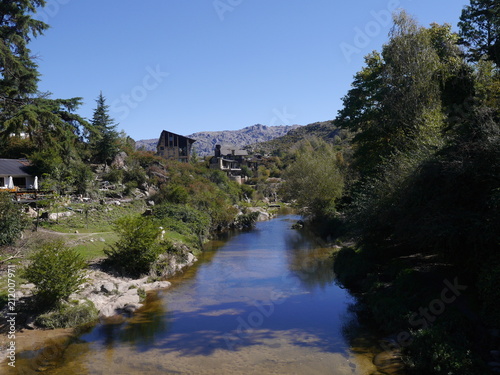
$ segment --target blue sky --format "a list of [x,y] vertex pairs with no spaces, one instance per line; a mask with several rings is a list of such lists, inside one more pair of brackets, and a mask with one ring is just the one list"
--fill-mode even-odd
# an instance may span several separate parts
[[341,106],[341,99],[349,90],[354,74],[362,68],[364,56],[373,50],[379,50],[386,41],[390,27],[388,13],[397,8],[403,8],[425,26],[433,22],[452,24],[455,28],[462,8],[470,2],[466,0],[350,0],[146,0],[48,0],[46,8],[39,11],[38,17],[51,25],[50,29],[29,44],[42,74],[39,90],[51,92],[53,98],[83,97],[84,104],[78,112],[83,116],[91,119],[97,97],[101,89],[119,128],[136,140],[157,137],[163,129],[185,135],[200,131],[233,130],[254,124],[277,125],[305,124],[333,119]]

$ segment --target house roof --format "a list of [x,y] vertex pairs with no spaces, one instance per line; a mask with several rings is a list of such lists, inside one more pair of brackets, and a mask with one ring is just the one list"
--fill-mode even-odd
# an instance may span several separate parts
[[24,159],[0,159],[0,176],[33,176],[29,171],[31,164],[28,160]]
[[237,156],[247,156],[248,154],[249,153],[245,150],[237,149],[233,147],[229,146],[221,146],[221,155],[232,155],[234,150],[234,155]]

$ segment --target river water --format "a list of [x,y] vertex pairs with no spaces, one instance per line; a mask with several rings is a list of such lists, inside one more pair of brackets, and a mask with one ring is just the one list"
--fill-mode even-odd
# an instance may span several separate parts
[[174,280],[171,288],[149,295],[145,307],[139,310],[131,319],[98,324],[89,331],[72,338],[52,343],[48,349],[22,353],[18,360],[19,367],[28,368],[30,363],[37,361],[37,368],[47,374],[112,374],[116,375],[155,374],[302,374],[366,375],[376,373],[371,361],[371,355],[352,348],[346,338],[346,331],[354,319],[348,308],[354,301],[347,291],[336,285],[332,266],[331,249],[325,248],[313,237],[290,228],[299,216],[288,215],[257,224],[254,230],[233,235],[222,241],[214,241],[196,265]]

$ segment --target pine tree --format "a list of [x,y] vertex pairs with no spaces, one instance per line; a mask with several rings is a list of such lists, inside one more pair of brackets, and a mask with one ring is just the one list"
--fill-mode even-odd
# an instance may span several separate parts
[[91,123],[91,129],[89,141],[93,158],[95,162],[108,164],[115,156],[119,150],[119,135],[116,129],[117,125],[109,114],[109,107],[106,103],[106,100],[101,91],[99,96],[96,100],[97,106],[94,111]]
[[68,149],[72,150],[71,154],[78,155],[74,150],[76,142],[82,138],[81,133],[88,125],[84,119],[74,113],[81,103],[81,98],[61,99],[49,99],[50,93],[39,93],[38,88],[39,76],[38,67],[31,55],[28,45],[32,38],[42,35],[49,25],[33,18],[37,8],[45,6],[46,0],[13,0],[0,2],[0,139],[3,147],[9,146],[12,135],[19,137],[24,134],[29,138],[30,144],[34,149],[55,149],[64,155],[69,156]]
[[499,66],[500,64],[500,3],[496,0],[471,0],[470,5],[465,7],[462,12],[459,23],[460,35],[462,39],[462,43],[469,48],[469,58],[474,61],[479,61],[480,58],[486,55]]

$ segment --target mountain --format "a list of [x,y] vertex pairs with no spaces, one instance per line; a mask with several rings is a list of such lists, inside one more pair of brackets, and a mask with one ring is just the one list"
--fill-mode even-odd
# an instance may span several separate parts
[[[192,146],[199,156],[204,156],[213,154],[216,144],[231,146],[238,148],[242,148],[249,145],[268,141],[286,135],[287,133],[301,127],[298,125],[266,126],[267,125],[256,124],[239,130],[229,131],[210,131],[193,133],[185,136],[197,140]],[[136,141],[136,148],[144,147],[145,150],[156,151],[156,145],[159,139],[149,139]]]
[[254,152],[262,154],[274,154],[279,155],[280,153],[287,152],[297,143],[304,139],[311,138],[320,138],[324,140],[339,145],[347,144],[352,136],[352,134],[345,129],[341,129],[337,127],[334,121],[325,121],[323,122],[318,122],[298,127],[290,131],[285,135],[275,138],[271,140],[251,145],[246,148]]

